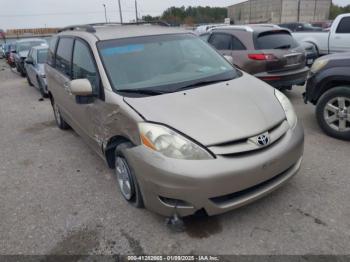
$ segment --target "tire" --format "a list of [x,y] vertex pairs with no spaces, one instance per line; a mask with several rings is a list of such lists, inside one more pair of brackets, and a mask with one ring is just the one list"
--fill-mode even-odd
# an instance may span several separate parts
[[39,85],[39,91],[43,98],[47,98],[48,96],[45,92],[41,82],[39,78],[37,76],[38,87]]
[[129,164],[123,152],[126,149],[133,147],[132,143],[128,142],[125,142],[118,145],[115,150],[115,170],[114,170],[119,187],[121,193],[124,199],[134,206],[138,208],[143,208],[144,204],[143,199],[136,176],[135,176],[132,168]]
[[30,80],[29,76],[27,74],[27,81],[30,86],[34,86]]
[[22,68],[20,71],[21,78],[22,77],[26,77],[26,75],[27,75],[25,71],[24,72]]
[[60,129],[65,130],[69,129],[70,127],[65,121],[62,117],[58,106],[53,100],[52,105],[54,113],[55,121],[57,125]]
[[345,87],[336,87],[331,89],[323,94],[320,98],[317,104],[316,109],[316,114],[318,123],[324,132],[330,136],[339,139],[350,140],[350,87],[343,86]]

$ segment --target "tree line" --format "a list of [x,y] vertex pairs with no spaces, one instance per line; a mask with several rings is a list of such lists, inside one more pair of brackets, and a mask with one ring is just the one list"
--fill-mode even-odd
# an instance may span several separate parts
[[205,8],[200,6],[196,7],[188,6],[190,7],[181,6],[183,7],[171,7],[165,10],[161,16],[154,17],[149,15],[143,17],[142,19],[147,22],[150,22],[159,20],[163,20],[173,25],[185,24],[190,25],[198,24],[203,23],[222,23],[227,16],[227,8],[213,7],[206,6]]
[[330,10],[330,19],[333,20],[339,15],[345,13],[350,13],[350,4],[346,6],[342,7],[334,4],[332,4]]

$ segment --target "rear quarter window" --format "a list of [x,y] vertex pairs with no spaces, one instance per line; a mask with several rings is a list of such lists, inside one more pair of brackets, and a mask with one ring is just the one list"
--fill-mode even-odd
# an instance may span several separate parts
[[293,37],[289,32],[283,31],[271,31],[267,32],[261,33],[255,37],[257,38],[254,41],[255,47],[257,50],[268,49],[285,49],[294,48],[298,46],[297,42],[295,41]]

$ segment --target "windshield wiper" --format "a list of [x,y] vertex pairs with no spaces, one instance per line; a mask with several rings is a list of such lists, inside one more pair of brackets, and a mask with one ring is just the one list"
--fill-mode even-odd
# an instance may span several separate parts
[[291,48],[291,45],[284,45],[276,47],[273,49],[287,49]]
[[192,84],[185,86],[182,87],[175,90],[173,91],[175,92],[183,90],[193,88],[191,87],[196,87],[208,85],[217,83],[231,80],[234,78],[224,78],[226,79],[212,80],[202,81],[196,82]]
[[117,92],[130,93],[136,94],[149,95],[160,95],[165,93],[167,93],[159,90],[145,89],[119,89],[121,90],[117,90]]

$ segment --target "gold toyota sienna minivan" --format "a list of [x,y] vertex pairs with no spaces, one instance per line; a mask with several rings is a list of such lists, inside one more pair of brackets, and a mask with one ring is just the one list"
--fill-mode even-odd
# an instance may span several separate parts
[[160,25],[140,24],[96,24],[63,28],[51,41],[46,69],[49,94],[58,128],[65,129],[71,127],[115,170],[116,180],[122,196],[136,207],[144,207],[165,216],[187,216],[203,210],[209,215],[219,214],[247,204],[264,196],[282,185],[297,173],[302,161],[304,137],[303,129],[288,98],[279,91],[254,77],[235,68],[209,45],[190,32]]

